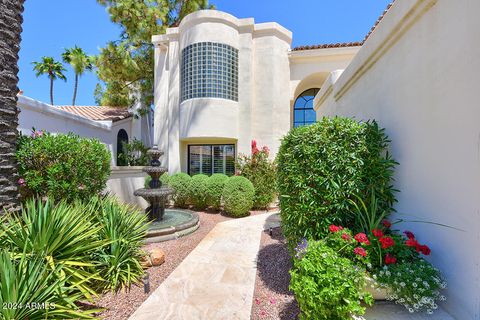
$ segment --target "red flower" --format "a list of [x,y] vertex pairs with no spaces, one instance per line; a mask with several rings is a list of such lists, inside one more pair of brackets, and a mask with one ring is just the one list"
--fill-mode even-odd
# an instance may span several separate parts
[[385,263],[386,265],[395,264],[397,260],[396,259],[395,257],[387,253],[387,255],[385,257]]
[[370,240],[369,242],[367,235],[363,233],[359,233],[354,237],[357,242],[362,243],[366,243],[364,244],[368,245],[370,244]]
[[342,234],[342,239],[346,240],[347,241],[351,240],[351,236],[345,233]]
[[406,238],[413,239],[415,238],[415,236],[412,232],[408,231],[404,231],[404,234],[408,237]]
[[379,240],[381,244],[383,249],[386,249],[395,245],[394,239],[388,236],[385,236],[379,239]]
[[372,232],[375,237],[379,238],[383,237],[384,234],[383,234],[382,230],[377,229],[373,229]]
[[431,251],[429,247],[425,245],[420,245],[416,247],[417,251],[420,252],[425,255],[430,255]]
[[410,239],[406,240],[405,244],[409,247],[416,247],[416,249],[419,245],[418,241],[414,238],[408,238]]
[[358,247],[354,249],[354,253],[357,255],[359,255],[365,257],[366,257],[367,253],[365,249],[361,247]]
[[389,228],[393,225],[392,224],[389,220],[385,219],[382,221],[382,225],[383,223],[384,227]]
[[262,148],[262,152],[263,152],[267,155],[269,155],[270,150],[269,150],[268,146],[263,146]]
[[251,151],[253,155],[257,154],[259,151],[258,147],[257,149],[257,144],[256,140],[252,140],[251,145]]
[[334,225],[333,224],[329,226],[329,230],[333,233],[335,233],[341,230],[343,230],[343,227]]

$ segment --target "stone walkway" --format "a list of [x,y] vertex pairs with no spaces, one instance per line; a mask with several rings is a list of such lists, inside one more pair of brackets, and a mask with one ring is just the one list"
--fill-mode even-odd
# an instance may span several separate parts
[[[217,224],[214,228],[141,306],[130,318],[130,320],[230,320],[249,320],[251,312],[256,276],[256,259],[260,244],[261,231],[280,226],[279,216],[273,212],[240,219],[230,220]],[[378,302],[373,308],[369,308],[365,317],[368,320],[453,320],[453,318],[440,309],[430,316],[422,313],[411,314],[403,307],[385,302]]]
[[278,226],[278,217],[273,213],[268,213],[219,223],[140,307],[129,319],[134,320],[157,320],[175,319],[190,320],[203,319],[214,320],[218,319],[225,320],[249,320],[251,311],[256,275],[256,257],[259,250],[261,231],[270,227]]

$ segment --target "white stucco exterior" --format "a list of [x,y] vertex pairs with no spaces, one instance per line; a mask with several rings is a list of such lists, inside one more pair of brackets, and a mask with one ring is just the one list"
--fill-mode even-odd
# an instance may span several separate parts
[[417,234],[420,241],[426,242],[432,247],[432,255],[428,258],[446,275],[449,285],[445,307],[456,319],[480,319],[480,193],[480,109],[478,103],[480,96],[477,79],[480,68],[480,21],[478,17],[480,2],[476,0],[402,0],[396,2],[345,71],[332,74],[315,99],[318,117],[339,115],[364,119],[376,119],[392,140],[391,147],[394,158],[400,163],[396,171],[395,182],[399,190],[397,210],[400,218],[432,221],[459,228],[463,231],[439,227],[434,225],[414,223],[404,226]]
[[[155,122],[154,142],[158,144],[160,149],[166,150],[164,162],[168,167],[170,173],[187,170],[187,148],[189,144],[218,143],[235,144],[237,153],[249,153],[251,140],[255,139],[260,146],[267,145],[271,150],[274,158],[280,144],[280,140],[292,127],[292,107],[295,100],[303,91],[312,88],[320,88],[325,79],[331,71],[345,68],[358,51],[358,47],[311,50],[307,52],[291,51],[292,32],[275,23],[255,23],[253,18],[239,19],[226,13],[214,10],[203,10],[191,14],[183,19],[179,27],[168,29],[165,35],[153,36],[155,48]],[[238,101],[216,98],[196,98],[180,101],[180,65],[182,50],[193,43],[210,42],[225,44],[238,50]]]

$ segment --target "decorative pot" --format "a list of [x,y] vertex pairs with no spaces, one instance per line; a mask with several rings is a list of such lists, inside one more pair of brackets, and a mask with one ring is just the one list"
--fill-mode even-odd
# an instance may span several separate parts
[[366,274],[365,279],[366,279],[365,290],[371,294],[375,300],[386,300],[388,295],[388,293],[386,289],[379,286],[379,285],[376,280],[367,275]]

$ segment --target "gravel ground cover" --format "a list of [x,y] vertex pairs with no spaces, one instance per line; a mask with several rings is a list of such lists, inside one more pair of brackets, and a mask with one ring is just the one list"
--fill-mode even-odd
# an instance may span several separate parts
[[[111,293],[101,296],[95,303],[95,308],[106,308],[103,312],[98,315],[101,318],[107,320],[120,320],[127,319],[170,274],[213,228],[217,223],[233,219],[216,212],[206,212],[196,211],[199,216],[200,222],[199,229],[194,233],[178,239],[159,243],[149,244],[144,247],[147,252],[155,248],[161,248],[165,253],[165,263],[160,266],[150,268],[146,271],[149,275],[150,293],[144,293],[144,288],[142,283],[131,288],[128,292],[120,292],[116,294]],[[252,211],[251,215],[266,213],[268,211]]]
[[290,279],[289,271],[292,264],[285,241],[280,228],[273,228],[271,236],[267,230],[262,233],[260,248],[257,263],[257,272],[251,317],[252,320],[274,319],[289,320],[297,319],[299,312],[299,308],[292,292],[288,290]]

